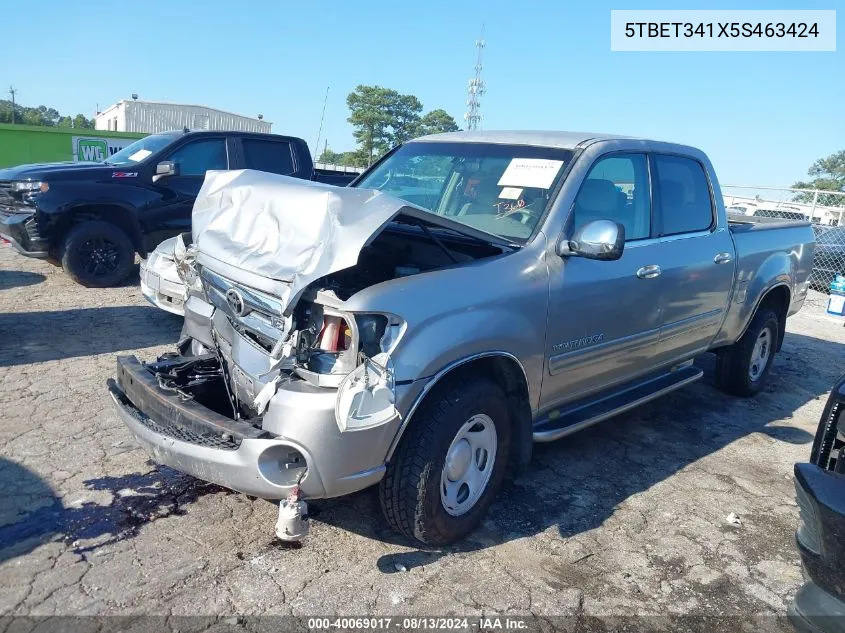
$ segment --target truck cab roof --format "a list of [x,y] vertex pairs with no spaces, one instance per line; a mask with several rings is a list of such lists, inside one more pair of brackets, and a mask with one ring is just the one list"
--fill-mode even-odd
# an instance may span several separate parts
[[665,150],[669,146],[677,150],[692,154],[700,154],[700,150],[694,147],[639,137],[606,133],[538,130],[486,130],[482,131],[464,131],[433,134],[414,139],[410,142],[456,142],[535,146],[562,149],[581,149],[595,142],[627,140],[658,146]]

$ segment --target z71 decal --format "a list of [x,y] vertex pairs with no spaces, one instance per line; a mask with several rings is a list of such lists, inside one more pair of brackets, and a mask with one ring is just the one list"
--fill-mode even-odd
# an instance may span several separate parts
[[126,172],[118,171],[112,173],[112,178],[134,178],[138,176],[138,172]]

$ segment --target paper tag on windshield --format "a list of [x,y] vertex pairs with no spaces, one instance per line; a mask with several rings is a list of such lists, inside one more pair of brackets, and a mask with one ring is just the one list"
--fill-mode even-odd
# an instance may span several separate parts
[[505,187],[520,187],[549,189],[563,164],[562,160],[523,158],[513,158],[499,180],[497,185]]
[[514,200],[519,199],[522,194],[522,188],[508,187],[504,187],[498,197],[502,199],[510,199]]
[[140,161],[152,154],[152,151],[145,149],[140,149],[128,157],[131,160],[136,161]]

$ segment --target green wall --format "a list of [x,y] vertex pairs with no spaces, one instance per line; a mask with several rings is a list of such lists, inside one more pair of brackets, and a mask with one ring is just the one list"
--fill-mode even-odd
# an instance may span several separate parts
[[63,128],[5,124],[0,124],[0,167],[5,167],[28,163],[68,161],[74,160],[74,148],[73,137],[104,138],[119,140],[124,144],[142,138],[146,134],[116,132],[77,128]]

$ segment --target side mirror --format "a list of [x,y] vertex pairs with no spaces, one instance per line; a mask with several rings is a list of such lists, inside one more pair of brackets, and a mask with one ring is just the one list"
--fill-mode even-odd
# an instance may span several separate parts
[[155,182],[164,177],[178,175],[178,164],[173,161],[161,161],[156,166],[156,172],[152,179]]
[[598,260],[618,260],[623,254],[625,239],[625,229],[623,225],[611,220],[603,219],[590,221],[578,229],[569,241],[563,240],[559,245],[558,254],[562,256],[575,256]]

